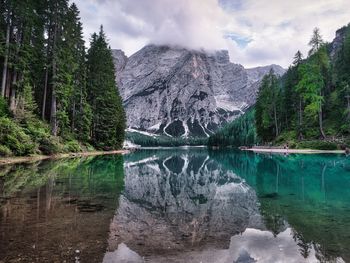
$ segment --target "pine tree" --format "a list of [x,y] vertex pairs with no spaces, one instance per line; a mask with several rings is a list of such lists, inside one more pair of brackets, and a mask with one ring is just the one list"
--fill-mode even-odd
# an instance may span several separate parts
[[88,100],[92,108],[93,115],[92,122],[92,140],[94,145],[101,148],[121,148],[124,139],[125,119],[125,114],[122,106],[122,102],[116,87],[115,72],[111,50],[108,46],[102,25],[99,34],[93,34],[88,55],[87,69],[88,71],[87,83],[88,91]]
[[301,64],[303,60],[303,55],[300,50],[298,50],[295,55],[293,59],[293,66],[297,66]]
[[319,27],[318,29],[317,27],[313,30],[313,34],[311,40],[309,42],[309,46],[311,46],[311,48],[309,52],[309,55],[313,55],[313,54],[317,53],[317,52],[324,44],[324,42],[320,33]]
[[259,89],[258,96],[255,108],[256,109],[255,114],[257,130],[258,135],[263,141],[267,141],[271,140],[279,135],[279,125],[278,106],[278,102],[280,98],[280,89],[277,77],[271,68],[270,74],[265,75],[263,79]]

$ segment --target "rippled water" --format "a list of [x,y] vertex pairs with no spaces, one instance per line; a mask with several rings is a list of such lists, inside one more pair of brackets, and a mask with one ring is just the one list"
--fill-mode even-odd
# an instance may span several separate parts
[[7,167],[0,169],[0,262],[97,262],[110,263],[119,262],[283,262],[350,262],[350,159],[340,155],[270,155],[231,151],[212,151],[190,148],[186,149],[168,149],[144,150],[123,156],[107,156],[83,159],[73,159]]

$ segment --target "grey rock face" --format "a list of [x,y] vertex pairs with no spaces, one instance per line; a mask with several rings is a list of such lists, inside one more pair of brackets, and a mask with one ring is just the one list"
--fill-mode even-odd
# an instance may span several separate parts
[[336,35],[330,46],[331,50],[330,51],[330,55],[332,59],[334,59],[338,51],[339,51],[345,40],[346,35],[346,31],[347,31],[350,24],[349,25],[341,28],[336,31]]
[[[117,82],[126,109],[128,128],[176,137],[181,136],[185,137],[192,136],[204,137],[210,135],[221,126],[239,116],[244,110],[255,102],[257,88],[257,84],[266,72],[270,71],[271,66],[246,70],[243,66],[229,62],[228,51],[219,51],[212,54],[175,47],[148,45],[127,59],[121,50],[114,50],[113,54],[115,58]],[[277,73],[281,74],[285,71],[279,66],[273,65]]]

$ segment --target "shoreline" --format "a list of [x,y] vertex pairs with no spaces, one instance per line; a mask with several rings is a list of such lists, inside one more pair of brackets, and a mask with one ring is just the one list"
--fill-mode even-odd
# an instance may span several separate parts
[[86,157],[91,156],[109,155],[120,154],[126,154],[130,152],[129,150],[117,150],[113,151],[98,151],[86,152],[70,153],[66,153],[51,155],[38,155],[19,157],[0,157],[0,166],[10,165],[13,164],[28,163],[41,161],[46,160],[54,160],[68,158]]
[[268,148],[264,149],[256,148],[250,148],[248,149],[240,149],[243,151],[250,151],[258,153],[272,153],[291,154],[295,153],[300,154],[322,154],[326,153],[339,154],[345,154],[345,151],[343,150],[323,150],[303,149],[291,149],[285,150],[287,149]]

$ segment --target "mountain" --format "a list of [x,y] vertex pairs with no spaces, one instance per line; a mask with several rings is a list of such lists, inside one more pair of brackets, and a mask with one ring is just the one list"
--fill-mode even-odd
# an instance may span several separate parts
[[113,50],[118,87],[122,97],[127,116],[127,120],[129,129],[155,134],[161,134],[173,137],[208,137],[224,124],[231,121],[241,114],[251,105],[255,102],[258,84],[264,75],[272,68],[279,74],[283,74],[285,70],[279,66],[274,65],[249,69],[245,69],[242,65],[231,63],[228,52],[223,50],[211,53],[191,50],[179,47],[148,45],[128,58],[121,50]]

